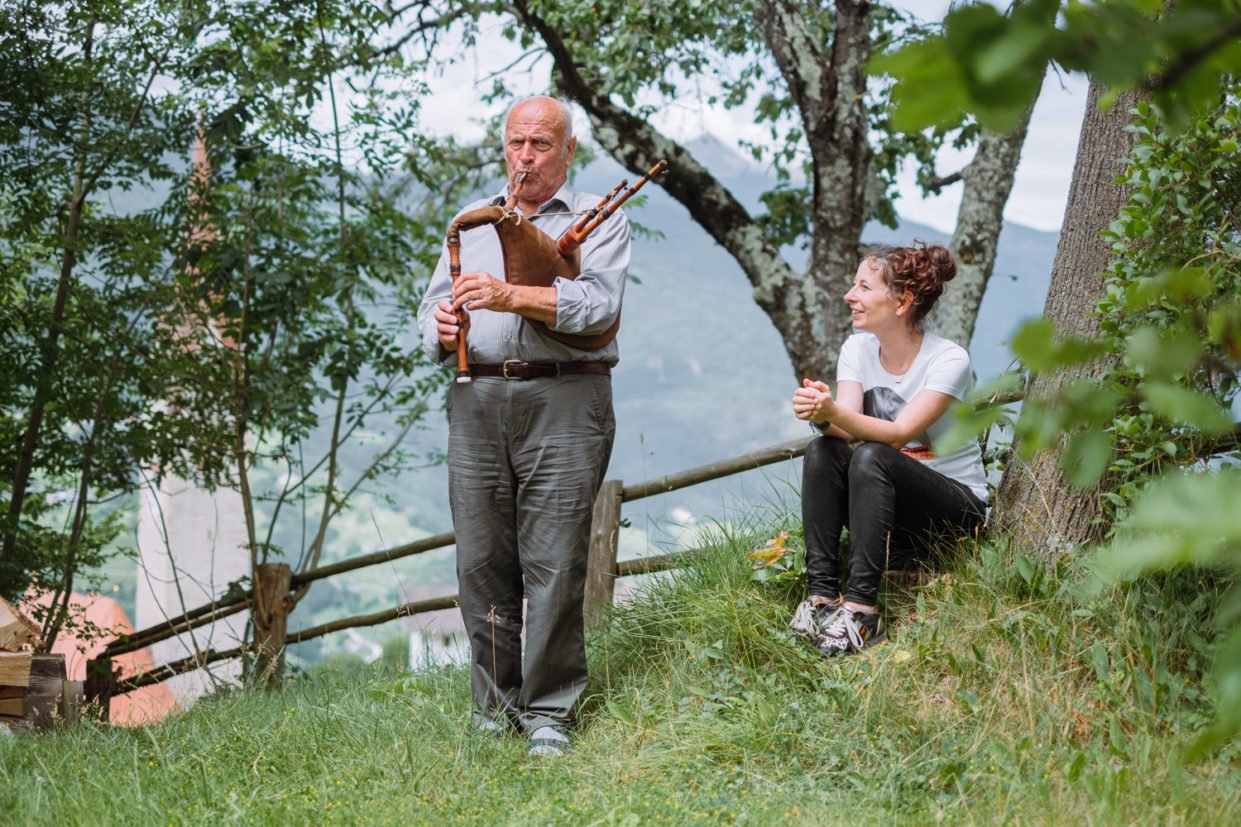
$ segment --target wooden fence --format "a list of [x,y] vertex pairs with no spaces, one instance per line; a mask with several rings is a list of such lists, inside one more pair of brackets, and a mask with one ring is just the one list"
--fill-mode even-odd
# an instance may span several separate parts
[[[120,637],[109,644],[98,658],[89,662],[84,690],[88,701],[98,702],[106,717],[110,697],[167,680],[176,675],[248,653],[255,655],[257,673],[273,678],[281,674],[284,647],[346,629],[380,624],[405,616],[456,607],[457,594],[405,603],[387,610],[345,618],[288,633],[287,620],[293,591],[319,580],[455,544],[455,533],[451,532],[294,574],[286,564],[259,564],[252,589],[229,600],[216,600],[161,623]],[[612,603],[616,578],[670,569],[685,563],[685,551],[618,562],[617,553],[622,504],[714,480],[801,456],[814,436],[808,436],[700,467],[627,486],[617,480],[604,481],[594,506],[588,556],[585,607],[588,618],[598,617],[601,609]],[[224,650],[209,649],[140,674],[122,678],[111,662],[115,657],[176,636],[245,610],[252,611],[254,641]]]

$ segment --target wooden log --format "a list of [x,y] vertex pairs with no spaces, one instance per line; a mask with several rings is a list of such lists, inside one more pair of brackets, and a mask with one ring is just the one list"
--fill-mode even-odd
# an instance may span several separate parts
[[85,702],[84,691],[84,681],[65,680],[62,685],[61,712],[62,719],[67,723],[73,723],[80,719]]
[[289,565],[281,564],[261,564],[256,567],[254,592],[255,598],[254,621],[254,646],[258,679],[271,685],[277,683],[283,675],[285,643],[287,632],[288,606],[292,573]]
[[29,684],[30,675],[34,655],[29,652],[0,652],[0,686],[7,687],[19,687],[24,690]]
[[34,655],[31,666],[30,681],[26,698],[26,708],[23,719],[32,728],[39,730],[47,730],[63,719],[61,698],[66,677],[65,660],[62,654]]
[[793,440],[729,459],[629,486],[624,488],[623,499],[627,502],[709,481],[767,465],[801,456],[810,442],[818,437],[810,436]]
[[120,669],[113,669],[113,660],[107,656],[87,661],[83,689],[84,703],[95,707],[98,711],[99,720],[106,722],[110,720],[110,700],[117,692]]
[[593,507],[590,542],[588,551],[584,605],[584,611],[588,622],[595,622],[604,617],[613,600],[617,569],[616,558],[620,525],[623,487],[621,481],[610,480],[603,483]]
[[27,646],[36,646],[40,641],[40,635],[39,628],[4,598],[0,597],[0,651],[16,652]]
[[107,645],[104,653],[111,658],[141,649],[249,608],[253,598],[248,593],[244,596],[231,602],[214,602],[169,619],[154,626],[128,634],[123,634]]

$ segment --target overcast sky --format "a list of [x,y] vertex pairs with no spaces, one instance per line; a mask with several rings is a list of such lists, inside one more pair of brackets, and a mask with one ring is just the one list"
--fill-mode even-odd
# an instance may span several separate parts
[[[1050,71],[1035,109],[1005,216],[1008,220],[1041,230],[1058,231],[1063,215],[1088,84],[1082,75],[1058,75]],[[516,59],[521,53],[501,36],[498,23],[481,31],[478,46],[463,61],[448,68],[443,74],[428,79],[433,92],[423,109],[423,128],[473,138],[481,137],[480,120],[463,119],[464,103],[478,101],[480,88],[489,87],[488,74]],[[679,140],[688,140],[708,132],[728,146],[736,146],[739,138],[750,137],[762,140],[764,135],[742,111],[706,107],[688,95],[679,102],[662,107],[653,120],[659,128]],[[912,167],[899,176],[901,196],[896,206],[900,215],[950,234],[955,222],[962,185],[951,186],[937,197],[923,199],[916,186]],[[508,72],[509,83],[518,91],[538,92],[549,74],[545,60],[520,72]],[[943,0],[902,0],[899,5],[926,21],[941,20],[949,4]],[[947,148],[940,153],[939,172],[943,175],[961,168],[973,151],[961,152]],[[587,132],[584,117],[579,114],[575,127],[581,133]]]

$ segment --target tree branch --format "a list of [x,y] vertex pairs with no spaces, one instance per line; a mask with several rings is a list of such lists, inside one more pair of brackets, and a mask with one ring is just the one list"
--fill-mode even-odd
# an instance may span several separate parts
[[946,176],[934,177],[927,180],[923,183],[925,190],[938,195],[947,187],[959,182],[963,179],[963,171],[957,171]]
[[786,293],[796,289],[801,280],[764,235],[760,226],[731,192],[704,167],[681,145],[665,136],[646,122],[612,103],[603,82],[586,78],[558,32],[530,9],[526,0],[514,0],[514,6],[523,22],[543,39],[558,71],[557,86],[582,106],[591,122],[597,139],[610,155],[632,171],[645,171],[662,159],[669,160],[671,172],[659,182],[662,188],[689,211],[694,220],[737,260],[755,288],[756,301],[769,312],[780,305]]
[[1218,49],[1241,37],[1241,16],[1237,16],[1227,25],[1219,29],[1195,50],[1179,52],[1164,70],[1151,78],[1150,90],[1157,93],[1167,91],[1186,74],[1207,58]]

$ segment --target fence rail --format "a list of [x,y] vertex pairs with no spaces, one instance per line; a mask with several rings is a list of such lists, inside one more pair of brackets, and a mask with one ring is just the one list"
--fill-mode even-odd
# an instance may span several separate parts
[[[382,624],[398,618],[457,606],[457,594],[410,602],[383,611],[349,617],[289,633],[283,629],[288,610],[288,593],[318,580],[453,545],[456,534],[449,532],[291,575],[283,564],[261,565],[252,588],[234,600],[211,602],[155,625],[117,638],[89,666],[93,674],[109,676],[93,697],[105,707],[110,697],[167,680],[177,675],[249,653],[257,654],[260,671],[278,672],[277,660],[284,647],[346,629]],[[684,564],[694,549],[622,561],[615,559],[621,522],[620,505],[744,472],[802,456],[813,436],[781,443],[728,459],[627,486],[616,480],[605,481],[595,505],[587,570],[586,609],[588,617],[596,617],[601,607],[611,604],[616,579],[674,568]],[[112,670],[111,658],[173,637],[246,609],[253,611],[255,642],[223,650],[207,650],[124,679]],[[271,578],[283,578],[278,599],[266,594]]]

